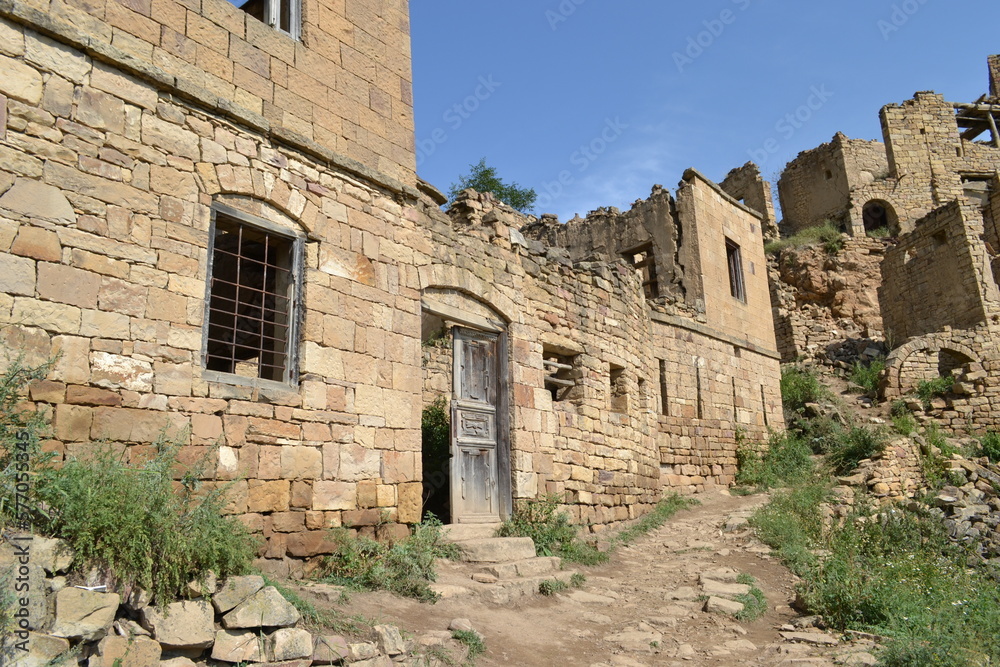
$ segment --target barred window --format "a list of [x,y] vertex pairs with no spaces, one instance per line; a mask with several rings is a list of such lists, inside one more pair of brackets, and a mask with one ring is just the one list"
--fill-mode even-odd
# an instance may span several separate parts
[[248,216],[217,207],[213,212],[211,238],[204,361],[205,369],[242,376],[292,383],[297,380],[294,362],[297,333],[297,306],[301,241],[294,234],[262,220],[247,220]]

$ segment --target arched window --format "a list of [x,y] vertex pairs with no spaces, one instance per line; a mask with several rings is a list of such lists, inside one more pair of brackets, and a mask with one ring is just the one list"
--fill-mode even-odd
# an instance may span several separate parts
[[880,236],[895,235],[899,233],[898,217],[890,204],[882,200],[872,200],[865,204],[863,211],[863,221],[865,233],[870,236]]

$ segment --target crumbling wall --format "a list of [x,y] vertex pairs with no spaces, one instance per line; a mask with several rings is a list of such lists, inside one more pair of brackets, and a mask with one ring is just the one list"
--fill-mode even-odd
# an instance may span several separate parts
[[784,363],[806,358],[829,362],[843,361],[849,363],[871,349],[875,350],[869,357],[882,351],[879,345],[883,338],[883,326],[877,290],[882,281],[880,266],[888,241],[865,237],[844,237],[842,248],[832,254],[822,245],[783,249],[771,258],[769,264],[772,306],[778,350]]
[[1000,55],[993,55],[988,58],[989,79],[990,83],[989,89],[991,98],[1000,98]]
[[887,251],[882,266],[882,285],[878,292],[886,334],[901,343],[909,338],[942,330],[946,326],[958,329],[967,329],[983,323],[996,311],[997,287],[990,270],[988,254],[981,238],[983,231],[981,214],[955,200],[920,220],[913,232],[902,237],[898,244]]
[[735,199],[740,201],[753,210],[761,214],[765,240],[775,239],[778,235],[777,221],[773,201],[770,183],[766,181],[761,177],[759,169],[753,162],[749,162],[741,167],[731,170],[719,185],[722,189]]
[[877,141],[853,140],[838,132],[831,141],[816,148],[801,153],[787,165],[777,183],[783,212],[782,229],[784,236],[790,236],[804,228],[821,225],[828,221],[853,234],[851,222],[852,191],[886,178],[890,172],[883,144]]

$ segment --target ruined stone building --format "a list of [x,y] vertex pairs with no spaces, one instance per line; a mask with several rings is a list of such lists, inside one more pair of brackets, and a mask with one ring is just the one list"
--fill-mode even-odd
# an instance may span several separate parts
[[[836,344],[824,331],[811,336],[809,318],[797,313],[781,286],[797,285],[799,301],[821,292],[831,295],[829,309],[845,316],[839,337],[853,322],[874,338],[883,338],[890,350],[882,391],[884,398],[895,399],[911,396],[921,382],[949,376],[955,380],[947,395],[934,400],[926,416],[956,431],[980,431],[1000,425],[1000,292],[998,288],[1000,193],[1000,56],[989,57],[990,92],[973,103],[952,103],[932,92],[918,92],[911,101],[882,108],[881,118],[885,143],[851,140],[839,133],[831,143],[803,153],[787,167],[779,182],[786,234],[830,221],[853,235],[837,258],[789,261],[779,257],[773,288],[779,348],[785,359],[817,350],[803,342],[823,340],[828,353]],[[864,236],[882,227],[892,238],[885,241]],[[870,292],[877,289],[878,313],[872,314]],[[841,279],[852,274],[855,285]]]
[[[778,361],[770,318],[762,237],[772,218],[766,186],[752,168],[734,172],[726,190],[690,170],[674,197],[660,187],[629,211],[602,210],[568,225],[522,217],[486,195],[467,193],[445,215],[440,194],[415,176],[408,11],[406,0],[264,0],[242,10],[223,0],[30,0],[0,3],[0,319],[5,348],[35,363],[59,355],[50,377],[30,387],[30,400],[53,417],[52,438],[43,445],[60,457],[79,456],[105,440],[141,463],[162,430],[186,439],[182,460],[210,459],[209,484],[229,484],[230,511],[265,538],[258,565],[275,574],[297,573],[301,559],[329,551],[326,528],[339,525],[394,533],[421,519],[425,497],[444,494],[448,521],[494,521],[508,515],[515,499],[557,492],[575,519],[597,529],[636,517],[659,499],[663,485],[692,490],[733,481],[738,432],[757,439],[782,425]],[[420,416],[440,395],[449,405],[451,464],[424,469]]]
[[783,214],[782,226],[785,235],[829,221],[856,237],[885,226],[892,235],[913,230],[917,220],[957,198],[966,198],[977,205],[982,205],[1000,162],[1000,132],[997,127],[1000,80],[1000,55],[989,57],[990,93],[973,103],[948,102],[936,92],[919,92],[905,103],[885,105],[880,114],[884,142],[853,140],[838,132],[830,143],[802,153],[786,167],[777,185]]

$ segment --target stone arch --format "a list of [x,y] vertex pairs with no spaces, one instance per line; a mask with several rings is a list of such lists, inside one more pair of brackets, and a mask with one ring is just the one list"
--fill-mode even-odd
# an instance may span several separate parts
[[935,377],[942,376],[970,363],[981,362],[979,355],[966,345],[952,340],[949,333],[939,333],[913,339],[892,351],[886,361],[886,374],[883,381],[882,392],[884,398],[891,399],[898,398],[915,388],[913,378],[922,374],[914,368],[923,366],[924,379],[929,379],[932,372]]
[[866,235],[878,229],[885,228],[889,229],[889,234],[894,236],[900,233],[899,219],[894,207],[886,199],[872,198],[862,206],[862,226]]
[[513,299],[496,289],[494,285],[488,283],[476,276],[469,270],[452,265],[434,264],[420,268],[420,287],[422,295],[432,291],[448,291],[463,295],[467,298],[488,308],[501,318],[504,326],[523,323],[523,314]]

